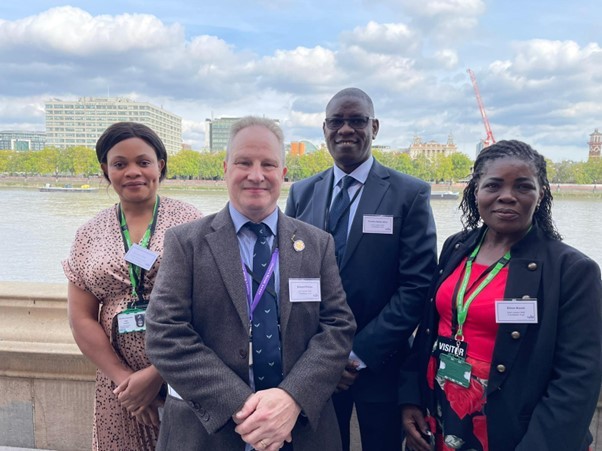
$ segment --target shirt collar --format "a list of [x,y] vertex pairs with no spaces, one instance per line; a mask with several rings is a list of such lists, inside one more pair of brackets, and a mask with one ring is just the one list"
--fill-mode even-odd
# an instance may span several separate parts
[[333,187],[337,185],[342,178],[346,175],[350,175],[351,176],[363,185],[367,179],[374,160],[374,156],[370,156],[366,161],[361,164],[353,171],[349,174],[346,173],[337,166],[336,165],[333,167],[334,171]]
[[[240,230],[248,221],[253,222],[241,213],[229,202],[228,205],[229,210],[237,235]],[[277,235],[278,215],[279,209],[275,208],[273,212],[261,221],[267,225],[270,229],[273,235],[275,236]]]

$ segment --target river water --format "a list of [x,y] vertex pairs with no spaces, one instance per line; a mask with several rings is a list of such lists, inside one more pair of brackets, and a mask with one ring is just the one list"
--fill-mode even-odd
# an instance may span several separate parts
[[[40,192],[36,189],[14,188],[0,188],[0,281],[66,282],[60,262],[67,257],[77,228],[100,210],[116,203],[118,199],[110,187],[93,193],[57,192]],[[600,215],[602,200],[590,199],[561,199],[554,202],[553,213],[558,229],[567,243],[581,250],[602,265],[602,247]],[[227,194],[223,189],[195,191],[162,189],[160,195],[176,198],[193,204],[205,214],[216,212],[224,206],[227,200]],[[442,200],[433,200],[432,205],[437,227],[439,250],[446,237],[461,229],[458,201]],[[278,204],[284,209],[287,193],[283,194]]]

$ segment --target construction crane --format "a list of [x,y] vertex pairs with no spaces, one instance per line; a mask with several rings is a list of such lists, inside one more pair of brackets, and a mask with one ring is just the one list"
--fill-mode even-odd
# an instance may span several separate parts
[[493,134],[489,121],[486,114],[482,100],[480,94],[475,75],[471,69],[466,69],[469,75],[473,86],[479,108],[485,128],[486,133],[486,137],[483,141],[483,148],[495,143],[496,141]]

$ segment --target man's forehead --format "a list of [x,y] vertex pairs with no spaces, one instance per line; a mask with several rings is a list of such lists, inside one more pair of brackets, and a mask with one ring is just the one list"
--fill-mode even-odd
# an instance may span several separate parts
[[359,96],[343,95],[332,99],[327,106],[326,110],[327,114],[336,114],[343,109],[352,109],[362,113],[368,114],[369,106],[367,102],[364,98]]

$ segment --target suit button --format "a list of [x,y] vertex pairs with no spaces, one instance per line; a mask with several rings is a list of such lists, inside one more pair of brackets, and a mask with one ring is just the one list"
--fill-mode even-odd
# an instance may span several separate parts
[[432,303],[433,303],[433,298],[430,298],[429,302]]
[[501,364],[500,364],[496,366],[496,370],[500,373],[504,373],[506,370],[506,369],[505,365]]
[[511,332],[511,337],[516,340],[520,338],[521,336],[520,332],[518,331],[515,331]]
[[430,335],[430,330],[428,327],[425,331],[426,335]]
[[534,262],[532,262],[528,264],[527,267],[530,271],[535,271],[538,267],[538,265]]
[[239,355],[241,358],[242,359],[246,359],[247,357],[247,351],[244,349],[240,349],[239,351]]
[[439,272],[439,274],[442,274],[443,273],[443,269],[440,269]]
[[190,404],[193,409],[198,411],[200,410],[200,406],[197,402],[191,401]]
[[455,244],[454,248],[457,249],[460,247],[460,243],[456,243],[458,244]]

